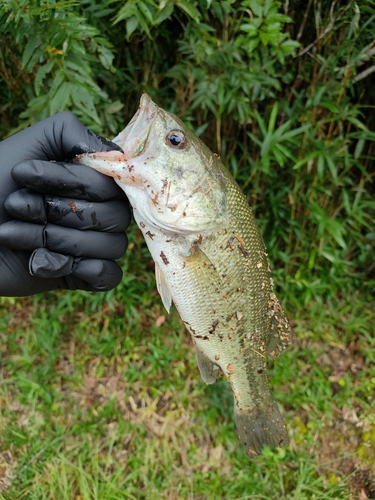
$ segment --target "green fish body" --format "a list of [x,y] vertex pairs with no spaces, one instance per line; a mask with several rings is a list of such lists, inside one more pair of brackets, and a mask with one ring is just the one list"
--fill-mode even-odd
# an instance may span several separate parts
[[290,326],[274,293],[266,251],[257,223],[243,193],[225,166],[177,117],[159,108],[145,93],[141,99],[139,110],[126,128],[114,140],[125,152],[97,153],[79,156],[79,161],[114,178],[126,193],[133,208],[134,217],[144,236],[155,263],[156,284],[167,311],[173,302],[192,338],[201,375],[206,384],[214,383],[223,371],[230,384],[234,395],[234,413],[238,433],[247,455],[253,457],[259,454],[265,445],[272,447],[287,445],[288,436],[278,408],[270,391],[267,375],[266,358],[276,358],[290,343]]

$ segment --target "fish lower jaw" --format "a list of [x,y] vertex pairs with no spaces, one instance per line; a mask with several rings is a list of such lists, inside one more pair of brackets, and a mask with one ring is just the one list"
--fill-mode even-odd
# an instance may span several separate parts
[[75,162],[84,162],[86,159],[88,163],[94,161],[96,162],[119,163],[127,163],[129,159],[125,154],[115,150],[103,152],[88,153],[82,154],[75,157]]
[[[168,240],[179,238],[179,242],[183,247],[181,254],[186,257],[191,255],[191,250],[195,242],[202,239],[204,237],[208,237],[222,229],[214,230],[204,230],[200,231],[200,228],[196,228],[179,226],[178,221],[176,218],[171,219],[170,216],[163,217],[162,212],[163,207],[159,210],[153,207],[150,211],[147,202],[143,201],[143,203],[133,202],[132,199],[134,199],[133,192],[126,187],[124,190],[132,204],[134,216],[140,229],[143,231],[143,227],[137,220],[141,221],[144,226],[155,230],[161,233]],[[122,187],[123,187],[123,183],[117,182]]]
[[118,151],[110,151],[106,152],[102,152],[78,155],[74,158],[74,162],[81,163],[99,172],[114,178],[117,181],[124,181],[130,174],[130,167],[126,156]]

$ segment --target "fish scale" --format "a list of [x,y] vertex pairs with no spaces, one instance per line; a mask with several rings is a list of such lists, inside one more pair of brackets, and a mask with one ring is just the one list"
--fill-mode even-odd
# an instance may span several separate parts
[[[124,154],[113,152],[80,156],[79,161],[108,175],[112,175],[126,193],[133,208],[134,217],[144,236],[155,263],[157,288],[168,311],[172,300],[193,340],[200,372],[205,383],[214,383],[222,371],[230,383],[234,397],[234,413],[238,433],[247,455],[253,457],[260,453],[265,444],[272,447],[288,444],[288,436],[278,408],[270,391],[267,375],[267,357],[276,358],[290,344],[290,326],[274,293],[265,246],[251,210],[241,190],[221,161],[176,117],[156,106],[148,96],[144,95],[137,113],[126,129],[113,140],[124,149]],[[167,141],[172,134],[174,144]]]
[[[236,189],[228,189],[228,203],[229,225],[233,231],[226,230],[207,237],[203,237],[199,247],[181,262],[180,247],[165,253],[172,268],[181,268],[170,281],[173,299],[184,323],[192,335],[196,348],[223,371],[231,385],[235,401],[235,412],[238,431],[246,452],[251,456],[258,454],[263,444],[275,445],[286,444],[288,440],[279,412],[270,392],[266,368],[266,351],[267,345],[264,338],[265,320],[270,323],[272,319],[267,317],[272,289],[265,249],[257,228],[251,223],[253,216],[242,193]],[[258,430],[254,431],[255,439],[250,439],[247,434],[248,422],[243,425],[244,415],[247,421],[249,415],[255,415],[259,420],[259,412],[264,422]],[[275,424],[277,429],[277,437],[267,439]],[[202,378],[207,381],[203,368]],[[190,293],[186,294],[186,288]]]

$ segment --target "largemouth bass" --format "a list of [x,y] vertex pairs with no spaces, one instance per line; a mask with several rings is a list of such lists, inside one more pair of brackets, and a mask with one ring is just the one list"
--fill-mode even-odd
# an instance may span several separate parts
[[287,432],[278,408],[270,391],[267,375],[266,359],[277,357],[290,343],[290,326],[275,295],[264,243],[252,212],[241,190],[224,165],[177,117],[159,108],[145,93],[141,99],[139,109],[129,124],[114,140],[123,150],[124,155],[116,151],[81,155],[78,161],[114,178],[126,194],[133,208],[134,217],[144,236],[155,263],[156,283],[164,305],[168,311],[173,301],[192,338],[201,375],[206,384],[213,384],[223,372],[230,383],[234,396],[234,413],[237,430],[245,451],[250,458],[258,455],[264,446],[277,447],[288,443]]

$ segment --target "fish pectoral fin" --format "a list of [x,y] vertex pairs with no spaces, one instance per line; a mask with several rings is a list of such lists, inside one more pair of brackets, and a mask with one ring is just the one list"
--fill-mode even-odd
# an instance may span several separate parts
[[212,384],[216,382],[220,378],[221,372],[219,366],[215,363],[214,363],[201,352],[195,344],[195,349],[197,362],[200,373],[203,380],[206,384]]
[[274,359],[278,357],[282,352],[290,346],[291,342],[291,328],[288,320],[279,305],[279,310],[275,312],[271,319],[271,325],[270,334],[267,347],[267,354],[270,359]]
[[170,308],[172,304],[172,296],[164,275],[159,266],[156,262],[155,264],[155,274],[157,289],[161,297],[164,306],[168,313],[170,312]]
[[[208,293],[213,289],[218,289],[220,286],[220,280],[214,265],[199,246],[199,244],[193,244],[191,247],[189,256],[184,256],[184,262],[189,273],[189,277],[192,283],[198,284],[198,285],[204,295],[206,289]],[[203,380],[206,384],[212,384],[217,381],[221,374],[220,366],[212,361],[203,353],[204,349],[204,341],[202,341],[201,346],[202,350],[198,348],[194,341],[194,334],[192,336],[195,348],[197,362],[200,373]],[[207,347],[211,344],[207,341],[208,342]]]

